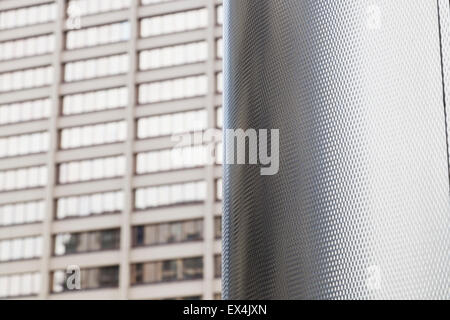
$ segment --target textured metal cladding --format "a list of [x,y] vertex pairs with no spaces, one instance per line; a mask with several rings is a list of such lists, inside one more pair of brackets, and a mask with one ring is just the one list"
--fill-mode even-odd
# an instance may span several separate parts
[[357,0],[353,1],[279,0],[266,1],[226,0],[225,5],[224,42],[225,46],[224,83],[225,128],[280,129],[280,170],[276,176],[261,176],[258,166],[224,165],[223,294],[227,299],[409,299],[413,298],[450,299],[450,215],[446,123],[444,105],[437,2],[418,0]]
[[[438,6],[440,17],[439,23],[440,23],[441,52],[442,58],[443,87],[443,97],[445,102],[446,108],[445,112],[446,116],[447,124],[447,137],[450,136],[449,128],[450,122],[450,0],[438,0]],[[448,154],[450,155],[450,148]]]

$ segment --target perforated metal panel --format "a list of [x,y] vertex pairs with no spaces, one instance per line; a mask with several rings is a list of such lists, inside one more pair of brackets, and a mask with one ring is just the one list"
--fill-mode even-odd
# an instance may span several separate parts
[[280,129],[280,170],[276,176],[261,176],[258,166],[224,165],[223,289],[225,299],[450,299],[450,227],[448,147],[443,77],[450,58],[441,59],[450,49],[441,47],[450,44],[448,28],[449,1],[397,0],[342,0],[328,1],[306,0],[226,0],[225,5],[225,101],[225,128]]

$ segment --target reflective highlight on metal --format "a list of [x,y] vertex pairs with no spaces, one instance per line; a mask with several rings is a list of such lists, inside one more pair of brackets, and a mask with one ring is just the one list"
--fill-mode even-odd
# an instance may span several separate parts
[[224,96],[225,128],[280,129],[280,169],[276,176],[261,176],[258,166],[224,165],[223,290],[225,299],[450,299],[450,205],[447,119],[450,109],[450,13],[448,0],[357,0],[353,1],[279,0],[266,1],[226,0],[225,5],[225,33]]

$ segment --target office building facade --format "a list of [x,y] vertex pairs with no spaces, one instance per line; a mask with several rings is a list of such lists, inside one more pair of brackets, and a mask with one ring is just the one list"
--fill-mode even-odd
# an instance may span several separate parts
[[[193,139],[192,143],[179,143],[178,139],[222,127],[222,0],[0,0],[0,299],[219,299],[221,290],[221,161],[208,161],[212,145],[220,147],[220,138],[210,142]],[[70,275],[78,275],[81,289],[69,285]]]

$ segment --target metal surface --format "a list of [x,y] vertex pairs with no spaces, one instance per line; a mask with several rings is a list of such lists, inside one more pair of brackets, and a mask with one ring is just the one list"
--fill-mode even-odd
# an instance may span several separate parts
[[[224,165],[224,208],[223,273],[224,299],[450,299],[450,228],[448,146],[444,89],[449,87],[443,81],[443,69],[448,70],[448,59],[443,62],[449,35],[444,29],[450,18],[448,1],[398,0],[357,0],[353,1],[279,0],[266,1],[228,0],[225,4],[225,45],[224,84],[225,128],[280,129],[280,170],[276,176],[261,176],[258,166]],[[438,2],[441,16],[438,20]]]
[[[4,11],[53,2],[57,3],[59,15],[56,21],[28,26],[0,30],[0,42],[39,36],[47,34],[55,34],[55,53],[0,61],[0,73],[54,64],[54,81],[50,86],[0,93],[0,105],[51,97],[53,108],[51,118],[0,126],[0,138],[17,135],[48,131],[52,142],[47,153],[19,156],[0,159],[0,171],[46,165],[48,170],[48,185],[44,188],[23,189],[0,193],[0,206],[31,201],[46,200],[46,215],[43,223],[23,224],[0,227],[0,240],[36,236],[42,236],[45,250],[39,259],[2,262],[0,266],[0,277],[28,273],[41,272],[40,294],[35,296],[14,296],[10,298],[83,299],[168,299],[189,297],[216,298],[221,289],[221,282],[215,275],[214,257],[221,254],[221,240],[216,238],[214,232],[214,219],[221,217],[222,205],[215,193],[215,181],[222,177],[221,167],[214,165],[198,168],[136,175],[134,163],[137,153],[174,147],[170,136],[153,139],[138,139],[135,129],[139,118],[203,109],[208,112],[208,127],[216,127],[215,113],[222,100],[221,93],[216,91],[215,74],[222,71],[222,64],[216,53],[215,40],[222,38],[222,27],[217,20],[216,7],[222,4],[222,0],[202,0],[168,1],[146,5],[137,0],[130,1],[134,7],[89,15],[82,17],[81,26],[87,28],[129,21],[133,34],[128,41],[71,50],[65,49],[66,27],[66,0],[0,0],[0,11]],[[200,180],[207,181],[208,193],[204,203],[199,203],[158,208],[143,211],[134,209],[134,189],[171,183],[180,183]],[[192,257],[203,257],[203,278],[188,281],[166,282],[133,286],[130,282],[129,266],[139,262],[161,261]],[[191,220],[204,219],[203,241],[138,248],[130,247],[132,226]],[[126,173],[123,177],[70,184],[58,184],[54,176],[58,165],[64,162],[104,157],[114,155],[126,155],[129,162]],[[120,265],[119,287],[58,293],[51,292],[50,281],[51,273],[56,270],[63,270],[70,265],[78,265],[81,269],[116,265]],[[137,105],[137,87],[142,83],[167,80],[185,76],[195,76],[202,74],[208,75],[208,95],[178,100]],[[126,205],[121,213],[60,220],[55,219],[57,212],[56,200],[60,198],[115,191],[125,192]],[[51,251],[53,236],[57,234],[95,231],[120,228],[122,232],[121,250],[61,256],[54,256]],[[63,150],[59,148],[60,132],[64,129],[112,121],[126,121],[128,130],[127,141],[93,146],[80,149]],[[136,67],[139,51],[178,45],[206,40],[208,43],[208,59],[200,63],[179,65],[161,69],[141,70]],[[209,20],[205,28],[143,38],[136,34],[140,19],[149,17],[194,10],[207,7]],[[62,98],[66,95],[122,87],[129,86],[127,108],[112,109],[67,116],[62,114]],[[64,72],[64,64],[84,59],[98,58],[129,53],[129,73],[74,82],[64,82],[59,74]]]

